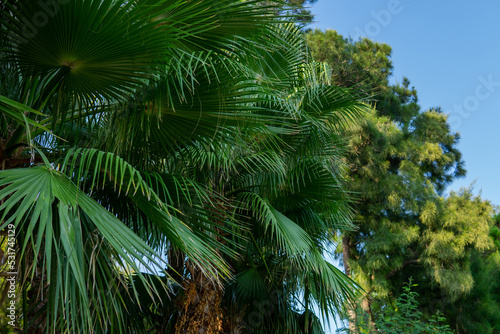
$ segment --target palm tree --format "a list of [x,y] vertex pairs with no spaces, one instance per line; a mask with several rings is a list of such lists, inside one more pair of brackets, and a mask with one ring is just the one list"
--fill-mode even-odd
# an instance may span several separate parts
[[[47,6],[20,1],[8,2],[3,6],[0,101],[2,136],[0,143],[0,229],[12,228],[16,230],[18,280],[25,331],[113,332],[235,332],[248,325],[256,331],[308,331],[319,328],[310,303],[316,303],[324,315],[334,311],[342,300],[352,297],[355,285],[321,257],[327,241],[338,229],[351,228],[347,196],[342,190],[341,141],[335,138],[335,132],[364,107],[348,91],[325,84],[315,65],[309,65],[299,30],[276,15],[277,9],[252,1],[171,1],[82,0]],[[279,321],[248,324],[248,316],[269,299]]]

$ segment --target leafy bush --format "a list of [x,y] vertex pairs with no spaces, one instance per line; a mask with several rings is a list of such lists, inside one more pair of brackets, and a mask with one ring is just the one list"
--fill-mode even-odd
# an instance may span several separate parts
[[412,280],[410,277],[410,281],[404,285],[403,292],[398,298],[394,307],[388,307],[376,316],[376,327],[379,332],[386,333],[424,334],[437,333],[452,334],[453,332],[448,324],[446,324],[446,319],[439,310],[431,318],[426,321],[423,316],[423,313],[419,310],[418,293],[410,289],[417,284],[412,284]]
[[404,285],[402,294],[398,297],[394,306],[390,305],[386,305],[382,310],[374,315],[374,324],[370,321],[369,316],[358,307],[356,318],[356,330],[344,328],[337,331],[337,333],[345,333],[368,334],[374,333],[395,334],[453,334],[453,332],[448,324],[446,324],[446,319],[439,310],[433,315],[429,319],[425,319],[423,313],[419,310],[418,293],[411,290],[417,284],[412,284],[412,279],[410,278],[409,282]]

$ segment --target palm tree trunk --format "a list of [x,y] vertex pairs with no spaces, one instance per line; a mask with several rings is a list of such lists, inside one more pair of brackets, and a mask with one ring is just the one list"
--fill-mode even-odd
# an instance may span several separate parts
[[182,308],[180,316],[176,323],[175,330],[175,334],[200,334],[207,333],[216,334],[222,332],[222,323],[223,317],[221,303],[223,291],[220,285],[209,278],[197,268],[191,265],[191,270],[187,269],[191,272],[191,279],[185,282],[183,298],[181,302]]

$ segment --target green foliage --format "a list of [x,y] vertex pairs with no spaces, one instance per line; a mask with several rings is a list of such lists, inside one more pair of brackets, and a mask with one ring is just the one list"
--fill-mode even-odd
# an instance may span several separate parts
[[390,59],[391,47],[386,44],[374,42],[366,38],[356,42],[342,36],[333,30],[327,30],[323,32],[317,29],[309,32],[306,36],[307,43],[316,61],[325,62],[332,66],[332,81],[336,84],[345,87],[356,87],[368,94],[380,94],[389,89],[388,79],[392,73],[392,63]]
[[[457,149],[459,134],[451,132],[446,116],[438,107],[421,112],[416,91],[406,78],[394,85],[388,83],[392,72],[391,47],[365,39],[354,41],[345,38],[333,31],[317,31],[308,32],[307,41],[315,59],[328,62],[332,67],[332,82],[353,89],[371,98],[376,111],[345,133],[349,139],[349,154],[347,160],[349,175],[348,189],[360,195],[356,207],[359,230],[343,234],[342,260],[348,272],[367,292],[366,300],[374,300],[373,304],[365,303],[364,307],[374,312],[391,304],[391,297],[399,294],[399,287],[412,276],[419,285],[417,289],[422,299],[420,310],[426,314],[433,303],[449,307],[472,292],[479,277],[478,267],[471,266],[471,254],[489,252],[493,244],[487,234],[497,232],[492,226],[492,204],[472,194],[471,188],[444,196],[445,189],[454,179],[465,175],[461,154]],[[450,323],[455,323],[457,315],[446,313]]]
[[19,285],[25,331],[42,330],[49,332],[213,332],[247,330],[270,333],[323,332],[315,308],[326,318],[337,312],[359,292],[356,284],[322,257],[335,232],[354,229],[350,195],[344,190],[346,143],[341,134],[368,109],[355,90],[329,85],[328,66],[311,62],[300,28],[281,15],[283,8],[257,1],[110,1],[76,0],[52,8],[50,21],[30,27],[24,18],[40,17],[40,3],[17,1],[2,3],[0,70],[0,230],[11,222],[17,228],[19,271],[24,279]]
[[452,334],[453,332],[448,324],[446,324],[446,319],[440,310],[437,310],[435,314],[425,316],[420,309],[420,305],[418,300],[419,294],[412,289],[418,285],[412,283],[412,277],[403,286],[402,292],[398,297],[394,303],[394,305],[390,304],[386,305],[374,315],[374,322],[370,322],[370,316],[359,307],[357,308],[356,329],[343,328],[336,331],[339,333],[356,333],[365,334],[376,333],[395,334],[399,333],[404,334],[429,334],[433,333],[440,334]]
[[403,293],[397,299],[394,308],[388,307],[377,316],[376,327],[381,333],[412,333],[416,334],[433,333],[451,334],[452,332],[449,325],[445,324],[446,319],[439,310],[427,321],[423,320],[423,314],[419,309],[418,294],[410,289],[417,284],[413,284],[411,279],[403,288]]
[[309,9],[311,5],[317,2],[317,0],[279,0],[277,1],[264,1],[264,3],[269,4],[274,4],[281,7],[283,9],[282,14],[290,17],[301,26],[306,26],[312,22],[314,18]]
[[491,227],[490,234],[491,237],[498,252],[499,249],[500,251],[500,213],[496,213],[493,217],[493,226]]
[[296,17],[297,21],[303,24],[307,24],[312,22],[314,18],[307,6],[313,4],[317,2],[317,0],[286,0],[287,3],[294,8],[292,12]]
[[470,260],[470,266],[474,284],[470,292],[453,303],[448,306],[445,312],[451,323],[458,333],[489,334],[494,334],[499,332],[500,324],[500,257],[498,250],[488,255],[477,252],[473,253]]
[[451,334],[453,333],[449,325],[446,324],[446,319],[439,310],[426,321],[423,314],[419,309],[418,296],[418,292],[412,291],[412,287],[417,286],[416,284],[412,284],[411,278],[408,283],[404,285],[402,294],[396,300],[394,307],[388,307],[381,312],[376,317],[376,327],[380,333],[395,333],[428,334],[432,333],[441,334]]
[[476,252],[482,253],[491,249],[492,243],[489,234],[491,223],[492,208],[490,203],[482,200],[479,196],[473,196],[470,189],[456,193],[452,192],[446,199],[440,199],[436,202],[428,204],[421,214],[421,220],[425,228],[421,238],[426,247],[422,255],[423,262],[427,266],[432,279],[446,294],[452,301],[461,295],[467,294],[472,288],[474,284],[473,273],[469,266],[469,261],[472,249]]

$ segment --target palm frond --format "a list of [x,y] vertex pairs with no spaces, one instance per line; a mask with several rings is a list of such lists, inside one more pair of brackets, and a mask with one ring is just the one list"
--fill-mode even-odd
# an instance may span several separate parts
[[[88,180],[88,185],[82,184],[78,185],[90,193],[98,189],[110,188],[119,196],[120,192],[124,192],[125,198],[117,202],[124,203],[127,197],[133,205],[127,208],[122,206],[120,210],[109,201],[109,192],[100,201],[126,219],[129,214],[133,214],[135,220],[140,219],[142,224],[133,223],[137,226],[141,226],[136,232],[140,231],[144,238],[151,241],[153,234],[162,239],[161,243],[155,242],[157,246],[164,245],[169,242],[184,252],[201,270],[206,271],[212,277],[216,277],[220,274],[230,275],[226,263],[214,249],[222,250],[228,255],[234,255],[234,251],[216,242],[205,233],[198,233],[194,227],[202,227],[202,232],[210,231],[214,232],[213,227],[214,223],[210,224],[210,220],[204,217],[207,211],[211,214],[217,213],[202,209],[194,222],[186,213],[175,207],[174,195],[179,200],[190,202],[189,195],[184,185],[174,182],[176,188],[170,188],[165,185],[166,178],[161,178],[154,174],[146,174],[145,180],[139,171],[118,156],[113,154],[92,149],[76,149],[68,152],[62,164],[61,170],[73,179],[79,184],[83,180]],[[207,194],[202,193],[202,188],[198,188],[196,194],[201,196],[202,201],[206,200]],[[135,215],[139,211],[143,218]]]
[[277,210],[272,207],[269,202],[255,193],[242,193],[240,196],[241,206],[251,212],[262,226],[263,231],[269,241],[276,240],[277,246],[283,250],[289,252],[291,256],[301,254],[308,251],[312,244],[310,237],[303,229]]
[[[32,119],[37,116],[42,119],[46,117],[44,114],[25,105],[8,98],[4,96],[0,96],[0,113],[5,117],[7,117],[19,125],[25,127],[25,132],[29,133],[31,130],[30,126],[40,130],[49,132],[49,129],[42,124],[39,120]],[[2,122],[8,123],[7,119],[2,118]]]
[[[58,308],[62,308],[68,317],[65,326],[70,326],[71,321],[81,320],[80,328],[92,328],[89,322],[89,314],[78,315],[83,311],[90,312],[89,306],[93,297],[87,292],[89,281],[86,276],[88,271],[94,271],[84,257],[84,241],[90,235],[98,234],[112,251],[111,255],[115,266],[124,272],[125,278],[135,271],[141,279],[141,267],[151,272],[157,273],[157,269],[164,266],[155,251],[150,247],[112,214],[82,192],[62,173],[47,165],[38,167],[0,171],[0,199],[3,203],[0,207],[3,223],[0,230],[9,224],[14,224],[22,245],[20,249],[21,255],[32,259],[32,271],[28,277],[41,281],[41,287],[54,281],[55,287],[50,289],[48,314],[58,314]],[[35,269],[42,264],[45,269],[41,276],[35,275]],[[149,292],[151,296],[157,294],[148,282],[143,282],[150,287]],[[65,306],[65,300],[80,301]],[[116,273],[113,279],[120,279]]]

